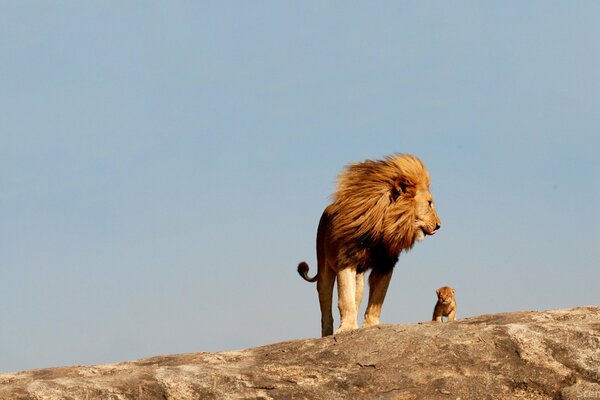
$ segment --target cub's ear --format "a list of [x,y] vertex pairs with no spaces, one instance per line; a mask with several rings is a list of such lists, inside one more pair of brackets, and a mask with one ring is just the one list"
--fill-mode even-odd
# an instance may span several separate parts
[[455,293],[455,289],[451,289],[453,296]]
[[439,298],[440,292],[440,291],[438,288],[436,291],[436,294]]
[[394,181],[391,188],[390,198],[392,202],[396,200],[399,197],[406,193],[408,189],[408,185],[402,178],[398,178],[394,180]]

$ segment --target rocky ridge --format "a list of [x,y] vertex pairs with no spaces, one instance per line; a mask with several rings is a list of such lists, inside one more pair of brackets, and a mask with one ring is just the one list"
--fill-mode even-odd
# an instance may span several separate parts
[[142,360],[107,365],[52,368],[0,375],[0,399],[41,400],[67,399],[162,400],[213,399],[529,399],[600,399],[600,307],[579,307],[570,309],[539,312],[520,312],[485,315],[442,324],[430,323],[398,325],[383,325],[346,334],[317,339],[298,340],[238,351],[160,356]]

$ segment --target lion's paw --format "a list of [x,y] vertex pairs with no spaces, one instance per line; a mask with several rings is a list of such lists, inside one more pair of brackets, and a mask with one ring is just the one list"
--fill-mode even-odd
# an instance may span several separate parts
[[338,328],[334,333],[335,334],[341,334],[350,332],[354,330],[358,329],[358,325],[356,324],[352,325],[343,325]]

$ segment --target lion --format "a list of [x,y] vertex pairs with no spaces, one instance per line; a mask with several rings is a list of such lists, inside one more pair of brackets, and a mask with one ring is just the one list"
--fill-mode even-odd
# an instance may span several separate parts
[[333,196],[333,202],[325,208],[320,220],[317,233],[317,274],[312,278],[308,276],[309,265],[302,261],[297,268],[298,274],[308,282],[316,282],[321,313],[321,335],[326,336],[333,334],[332,298],[334,285],[337,278],[340,325],[335,334],[348,332],[358,328],[357,312],[362,300],[366,270],[370,270],[368,304],[364,317],[363,327],[371,327],[379,324],[382,306],[394,268],[401,252],[411,249],[416,242],[436,233],[442,224],[435,210],[433,195],[429,191],[430,181],[429,173],[420,159],[408,154],[395,154],[381,160],[369,160],[348,165],[339,175],[337,189]]
[[455,290],[447,286],[443,286],[436,290],[436,292],[438,299],[434,309],[433,314],[432,321],[443,322],[443,317],[447,317],[448,321],[453,321],[456,319],[456,315],[457,309],[455,299]]

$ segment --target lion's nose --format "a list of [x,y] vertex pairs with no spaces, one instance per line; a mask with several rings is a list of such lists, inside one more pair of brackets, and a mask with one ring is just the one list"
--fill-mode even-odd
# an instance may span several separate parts
[[436,231],[440,229],[441,227],[440,223],[436,223],[435,229]]

